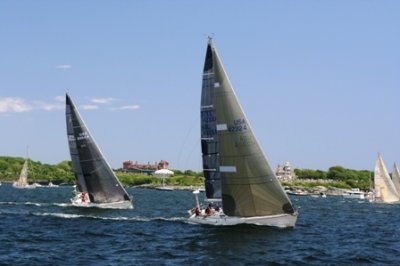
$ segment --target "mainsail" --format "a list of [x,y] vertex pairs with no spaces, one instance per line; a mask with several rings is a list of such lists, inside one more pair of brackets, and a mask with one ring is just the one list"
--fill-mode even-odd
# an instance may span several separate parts
[[392,181],[394,185],[399,196],[400,198],[400,172],[396,164],[397,163],[394,163],[392,175]]
[[215,76],[212,52],[210,44],[207,48],[207,50],[203,73],[201,100],[201,143],[203,166],[203,171],[205,178],[205,185],[206,197],[209,199],[221,199],[221,180],[219,169],[219,161],[218,140],[216,128],[215,101],[215,90],[214,86],[215,82]]
[[389,175],[385,165],[382,158],[380,154],[379,153],[376,162],[374,176],[374,183],[375,197],[377,201],[385,202],[389,203],[390,202],[394,202],[399,201],[399,196],[393,183]]
[[92,203],[111,203],[130,200],[129,196],[105,159],[98,147],[68,94],[66,94],[66,116],[67,132],[71,158],[72,162],[72,166],[76,177],[77,187],[80,192],[87,192]]
[[22,170],[21,170],[19,178],[16,184],[18,186],[23,187],[28,185],[28,180],[27,182],[28,174],[28,160],[25,160],[24,164],[23,165]]
[[205,69],[212,69],[213,73],[213,78],[208,81],[214,83],[209,85],[214,91],[215,97],[213,104],[215,109],[216,123],[216,127],[218,139],[217,145],[219,153],[219,171],[221,175],[222,203],[224,213],[230,216],[248,217],[259,216],[263,216],[286,213],[291,214],[295,212],[289,199],[276,177],[260,147],[252,131],[249,123],[241,107],[225,72],[222,64],[210,39],[208,43],[205,67]]

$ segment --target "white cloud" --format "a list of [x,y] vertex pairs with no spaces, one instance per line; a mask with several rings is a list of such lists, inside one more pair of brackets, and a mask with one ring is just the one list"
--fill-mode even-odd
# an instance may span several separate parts
[[65,102],[65,96],[56,96],[54,99],[59,102]]
[[72,65],[68,64],[63,64],[59,65],[55,68],[60,69],[68,69],[72,68]]
[[93,98],[90,100],[92,103],[101,104],[107,104],[115,100],[114,98]]
[[22,99],[20,98],[7,97],[5,98],[0,98],[0,113],[9,112],[26,112],[32,110],[32,107]]
[[80,107],[84,110],[91,110],[98,109],[98,106],[96,105],[83,105]]
[[35,101],[34,104],[35,104],[34,108],[37,109],[39,109],[47,111],[57,110],[64,109],[64,105],[58,102],[54,103],[50,103],[39,101]]
[[109,109],[113,111],[122,110],[135,110],[140,109],[140,106],[138,105],[128,105],[124,106],[111,108]]

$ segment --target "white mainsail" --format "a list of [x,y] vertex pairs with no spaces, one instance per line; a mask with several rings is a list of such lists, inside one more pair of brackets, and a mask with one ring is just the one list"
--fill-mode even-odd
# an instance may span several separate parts
[[392,181],[395,187],[397,192],[399,195],[400,198],[400,172],[396,164],[397,163],[394,163],[392,175]]
[[386,168],[386,167],[380,154],[378,154],[376,161],[374,177],[374,187],[375,201],[380,202],[389,203],[399,201],[399,196]]
[[35,188],[36,186],[35,184],[29,185],[28,180],[28,159],[26,159],[24,163],[19,177],[17,181],[13,183],[13,187],[18,188]]
[[24,186],[28,185],[27,179],[28,177],[28,160],[25,160],[22,170],[21,170],[19,178],[17,182],[18,186]]

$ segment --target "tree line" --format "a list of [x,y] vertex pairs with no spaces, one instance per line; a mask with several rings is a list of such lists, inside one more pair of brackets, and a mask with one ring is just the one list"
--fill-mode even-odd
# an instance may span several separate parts
[[[358,170],[348,169],[341,166],[333,166],[326,171],[309,169],[294,169],[299,180],[292,182],[284,182],[285,185],[298,184],[304,184],[306,180],[310,185],[326,185],[327,182],[332,186],[345,188],[356,187],[366,190],[372,187],[373,179],[373,172],[366,170]],[[71,161],[63,161],[57,164],[52,165],[35,161],[29,160],[29,182],[49,182],[74,184],[75,178],[72,168]],[[4,181],[13,181],[17,179],[24,163],[25,159],[21,157],[16,157],[0,156],[0,179]],[[174,170],[174,175],[166,180],[167,185],[194,186],[199,186],[203,185],[204,178],[202,172],[197,172],[190,170],[182,171],[178,170]],[[130,173],[126,173],[121,169],[116,169],[115,171],[118,177],[124,185],[132,186],[143,185],[159,185],[162,179],[146,174]]]

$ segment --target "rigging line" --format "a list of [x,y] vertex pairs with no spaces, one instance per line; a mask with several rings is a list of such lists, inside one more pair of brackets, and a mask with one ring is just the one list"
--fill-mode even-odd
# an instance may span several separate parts
[[[189,126],[189,128],[186,133],[185,137],[182,143],[178,153],[177,168],[180,169],[180,163],[182,155],[183,150],[186,145],[186,141],[187,142],[189,137],[192,133],[193,128],[200,130],[195,124],[197,124],[197,126],[200,122],[200,117],[196,116],[192,121]],[[193,152],[193,149],[192,150]]]

